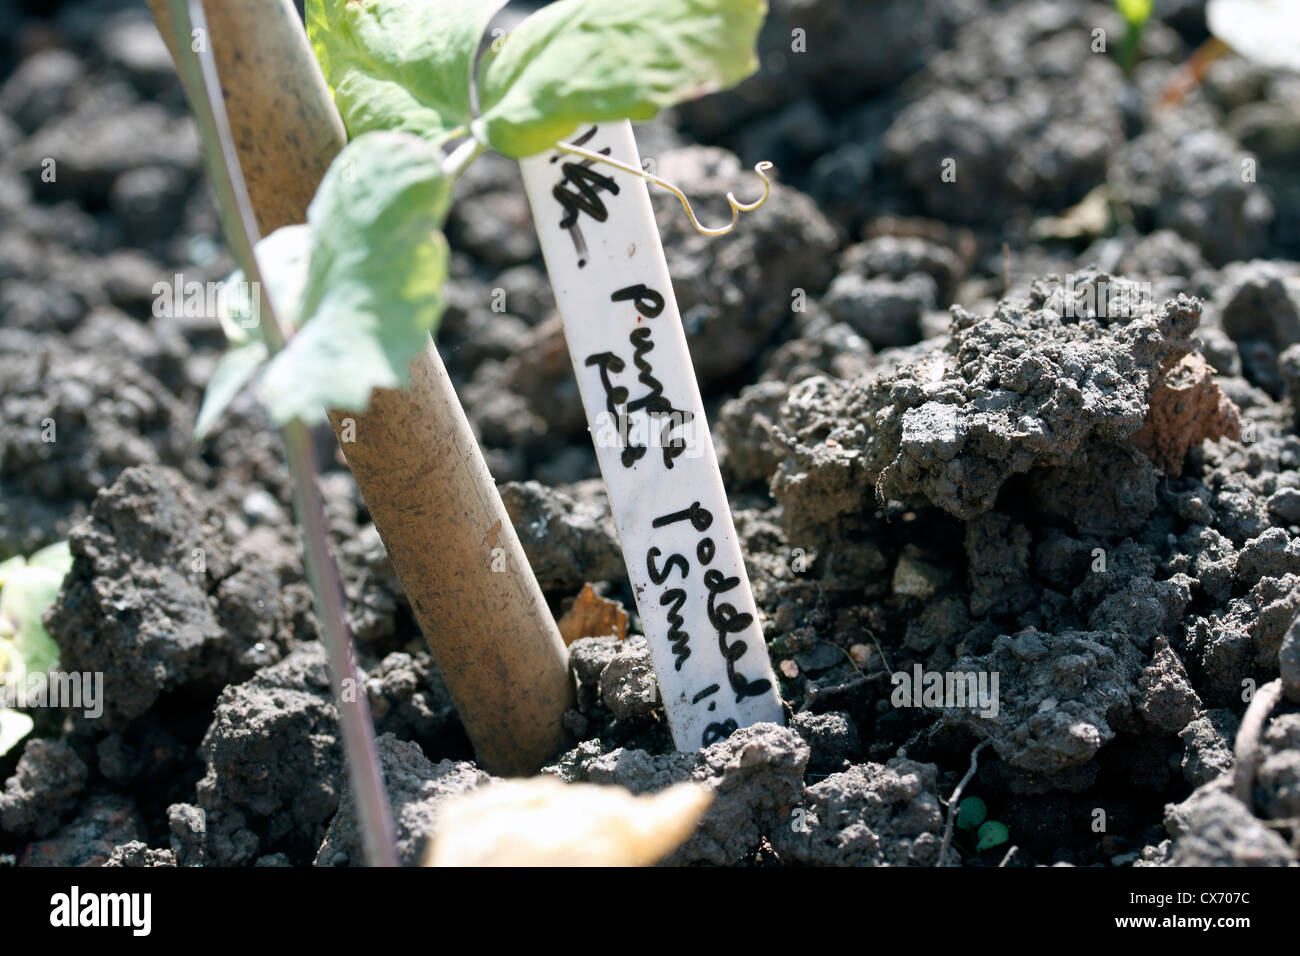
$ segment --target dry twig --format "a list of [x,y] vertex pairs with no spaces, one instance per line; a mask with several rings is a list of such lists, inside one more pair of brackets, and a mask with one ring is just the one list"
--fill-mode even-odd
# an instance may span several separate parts
[[1282,680],[1278,678],[1260,687],[1251,701],[1242,720],[1234,745],[1235,768],[1234,777],[1234,795],[1253,812],[1252,793],[1259,756],[1259,742],[1265,722],[1282,697]]
[[947,817],[938,860],[935,866],[944,866],[947,855],[951,842],[957,807],[964,789],[973,777],[977,769],[977,760],[979,752],[989,745],[990,741],[984,740],[975,747],[971,753],[970,766],[957,785],[949,799]]

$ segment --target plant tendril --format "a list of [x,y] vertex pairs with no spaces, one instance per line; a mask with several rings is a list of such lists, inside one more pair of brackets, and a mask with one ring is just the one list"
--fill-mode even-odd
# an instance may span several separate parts
[[696,215],[688,198],[679,187],[647,171],[567,142],[557,142],[554,148],[624,171],[663,188],[673,194],[683,206],[693,227],[698,232],[711,238],[728,234],[735,228],[741,213],[755,210],[764,205],[770,197],[772,183],[766,173],[773,168],[773,163],[766,161],[759,162],[753,169],[764,184],[763,196],[750,203],[741,203],[732,191],[726,194],[732,217],[729,225],[713,228],[702,225]]

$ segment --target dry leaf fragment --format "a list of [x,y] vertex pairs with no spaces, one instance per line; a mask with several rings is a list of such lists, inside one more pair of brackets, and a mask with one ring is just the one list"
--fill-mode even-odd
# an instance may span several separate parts
[[1035,238],[1067,240],[1094,238],[1107,234],[1113,225],[1115,216],[1110,186],[1102,185],[1092,190],[1077,204],[1064,212],[1059,217],[1051,216],[1036,220],[1031,228]]
[[582,637],[599,637],[614,634],[621,640],[625,639],[629,617],[621,603],[597,595],[590,583],[586,583],[569,610],[563,614],[557,623],[566,647]]
[[655,863],[684,843],[713,799],[711,791],[696,784],[683,783],[652,795],[635,796],[623,787],[588,784],[566,784],[549,777],[499,782],[446,800],[439,808],[438,829],[425,859],[428,866],[643,866]]
[[1199,353],[1193,352],[1185,356],[1162,374],[1149,395],[1147,420],[1130,441],[1169,476],[1180,476],[1187,451],[1205,441],[1224,437],[1240,441],[1242,424],[1239,409],[1221,390],[1214,376],[1214,370]]

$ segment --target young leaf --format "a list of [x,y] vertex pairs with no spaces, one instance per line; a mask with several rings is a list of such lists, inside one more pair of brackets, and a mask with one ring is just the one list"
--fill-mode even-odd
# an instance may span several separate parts
[[441,173],[441,151],[420,137],[396,131],[367,133],[350,143],[333,162],[308,210],[308,227],[293,234],[297,238],[267,246],[281,231],[259,244],[259,265],[264,251],[276,253],[280,261],[265,264],[268,276],[283,268],[287,276],[306,259],[306,274],[299,304],[272,298],[277,312],[296,331],[266,365],[256,387],[277,425],[295,419],[319,420],[325,407],[364,411],[373,388],[405,385],[410,361],[426,346],[443,308],[441,289],[447,272],[448,248],[440,230],[450,202],[450,186]]
[[0,593],[0,637],[8,641],[7,653],[17,660],[7,660],[6,668],[28,672],[41,672],[57,665],[59,657],[58,647],[45,629],[43,615],[57,597],[64,578],[72,563],[71,555],[66,543],[60,543],[36,553],[22,567],[14,568],[6,561],[7,572]]
[[42,672],[58,665],[59,655],[58,647],[46,631],[42,618],[44,613],[57,597],[64,575],[48,569],[34,568],[11,580],[0,595],[0,632],[8,632],[14,655],[27,672]]
[[351,138],[378,129],[404,130],[438,140],[449,131],[470,122],[472,67],[484,31],[504,0],[316,0],[306,0],[305,16],[308,35]]
[[62,578],[69,571],[72,565],[72,556],[68,542],[62,541],[48,546],[35,552],[28,557],[26,563],[30,567],[47,568],[58,572]]
[[0,588],[2,588],[5,582],[10,575],[22,568],[26,566],[26,560],[21,556],[16,556],[0,563]]
[[[311,230],[307,224],[284,226],[258,241],[254,253],[267,288],[267,293],[277,312],[285,312],[277,317],[286,335],[296,329],[296,319],[301,311],[308,275]],[[218,297],[218,316],[228,340],[235,347],[261,340],[260,291],[248,284],[242,270],[237,269],[227,278]]]
[[25,738],[34,729],[34,722],[28,715],[20,711],[0,708],[0,756],[2,756]]
[[1008,842],[1009,837],[1009,830],[1006,825],[998,821],[986,821],[979,828],[978,832],[977,853]]
[[[407,382],[407,365],[426,344],[442,311],[441,287],[446,275],[448,251],[440,230],[450,201],[450,188],[441,171],[441,154],[435,145],[411,134],[394,131],[367,133],[348,144],[331,165],[308,211],[308,224],[284,227],[258,242],[255,253],[270,299],[289,340],[263,367],[269,349],[258,334],[259,322],[247,309],[260,301],[256,289],[220,296],[220,319],[233,348],[221,361],[207,389],[194,434],[201,439],[240,390],[261,371],[255,387],[277,425],[298,418],[317,420],[328,406],[363,411],[374,387],[397,387]],[[243,285],[243,272],[235,271],[224,289]]]
[[527,17],[505,40],[497,54],[484,60],[479,77],[478,91],[482,113],[470,126],[476,138],[507,156],[519,158],[543,151],[584,123],[621,119],[646,120],[663,108],[739,82],[757,69],[756,38],[766,12],[766,0],[560,0]]
[[[256,373],[270,352],[262,336],[260,291],[248,284],[242,270],[236,270],[223,283],[218,299],[218,317],[231,348],[220,360],[207,387],[193,433],[195,441],[204,438],[229,404]],[[306,224],[282,227],[259,242],[253,251],[268,287],[268,296],[275,305],[286,333],[290,332],[299,313],[307,280],[310,230]]]
[[[248,284],[242,270],[236,270],[223,283],[218,300],[218,317],[231,348],[220,360],[207,387],[193,433],[195,441],[204,438],[229,404],[256,373],[269,353],[260,322],[261,292]],[[258,242],[254,252],[268,287],[268,296],[281,313],[278,317],[288,333],[299,312],[307,279],[310,229],[305,224],[282,228]]]
[[1116,0],[1116,7],[1129,25],[1135,27],[1141,27],[1148,21],[1152,14],[1155,0]]
[[959,803],[956,825],[960,828],[973,831],[984,821],[987,813],[986,806],[983,800],[977,797],[967,797]]
[[267,357],[267,346],[261,341],[231,348],[219,361],[207,386],[193,432],[193,437],[196,441],[201,440],[207,435],[224,410],[254,375]]

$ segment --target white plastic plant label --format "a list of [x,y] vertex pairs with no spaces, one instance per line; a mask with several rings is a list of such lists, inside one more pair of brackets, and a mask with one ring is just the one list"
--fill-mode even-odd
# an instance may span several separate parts
[[[565,333],[675,745],[689,751],[727,737],[735,729],[761,721],[784,722],[783,711],[725,493],[646,184],[632,174],[557,149],[521,161],[523,177]],[[630,123],[620,121],[580,129],[572,143],[638,169],[641,164]]]

